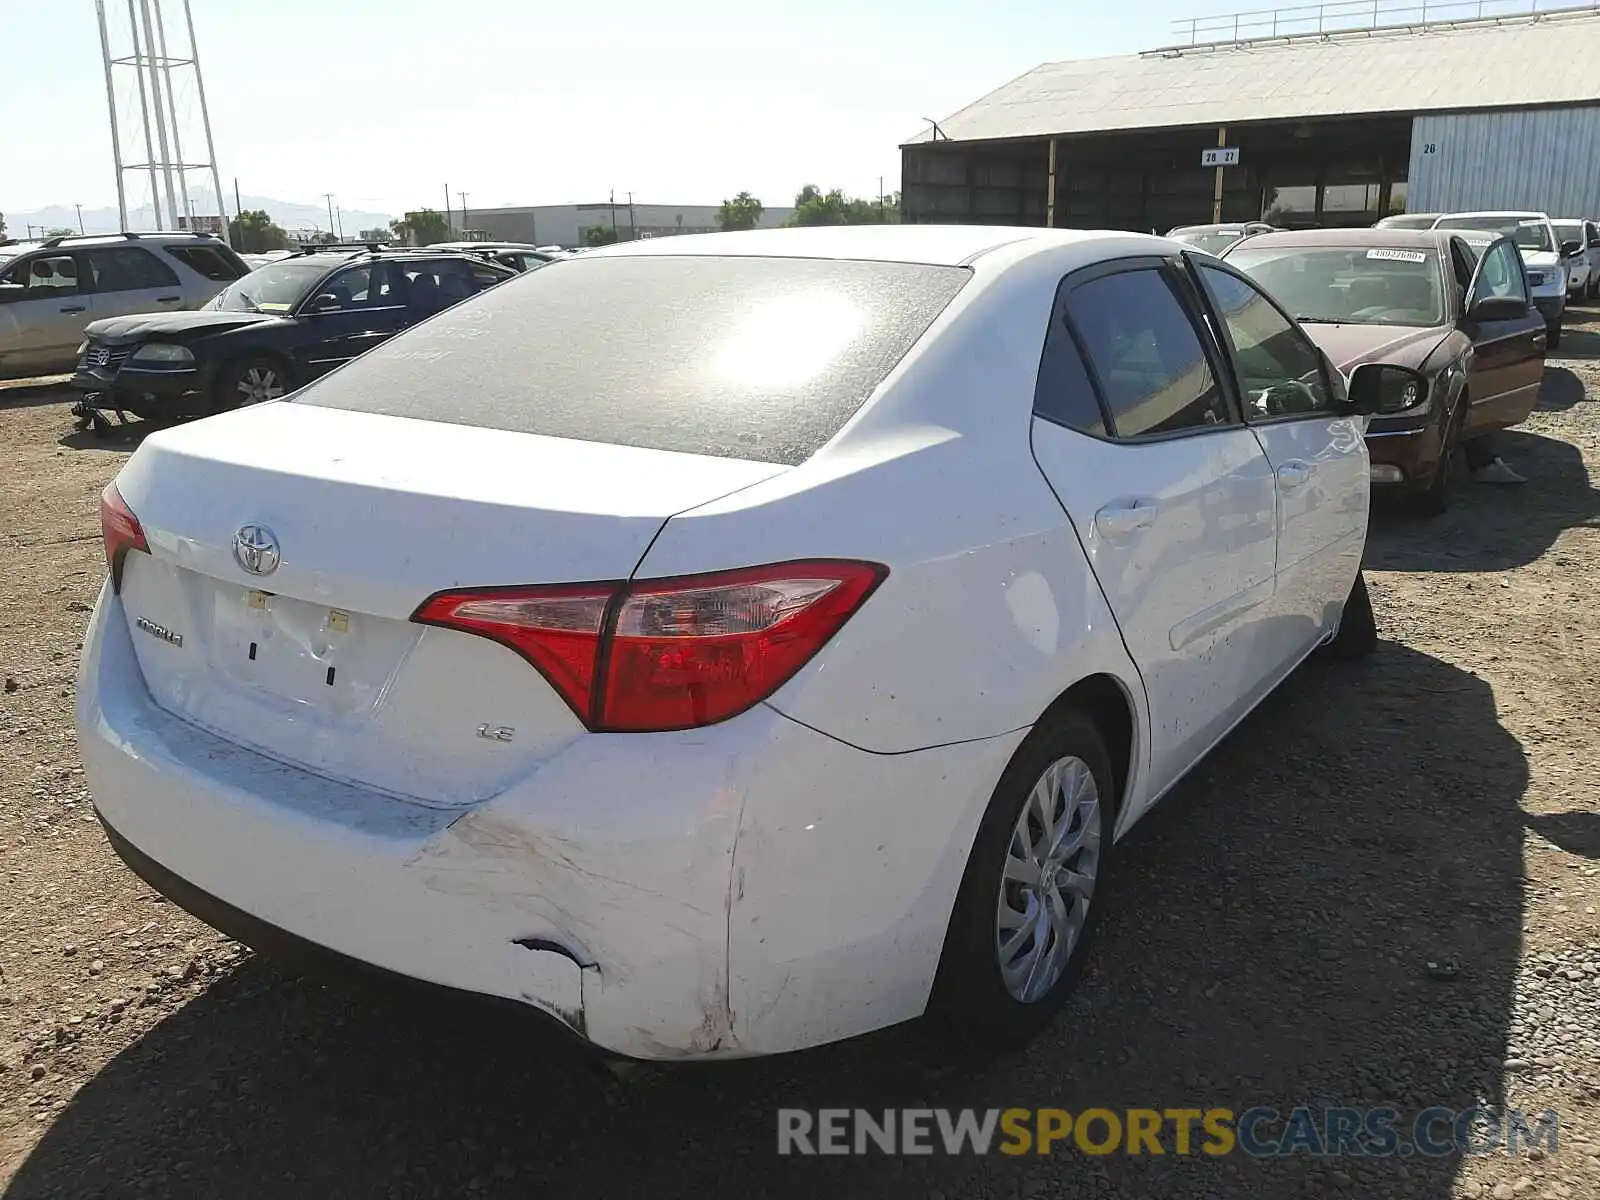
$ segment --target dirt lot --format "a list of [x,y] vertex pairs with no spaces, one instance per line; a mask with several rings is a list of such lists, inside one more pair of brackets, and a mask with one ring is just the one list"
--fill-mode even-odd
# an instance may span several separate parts
[[[1308,667],[1243,727],[1121,847],[1119,886],[1095,961],[1070,1009],[1028,1053],[984,1067],[938,1062],[907,1030],[785,1059],[641,1073],[622,1082],[515,1022],[468,1006],[330,989],[254,958],[153,895],[113,858],[92,815],[74,745],[70,704],[80,635],[102,575],[95,498],[127,452],[72,433],[60,393],[0,393],[0,442],[7,464],[0,537],[0,1181],[4,1197],[455,1197],[739,1195],[877,1197],[1600,1197],[1600,733],[1600,535],[1589,469],[1600,463],[1600,326],[1573,330],[1549,370],[1541,410],[1504,450],[1534,481],[1518,492],[1468,488],[1445,519],[1377,521],[1368,558],[1384,644],[1368,664]],[[775,1158],[776,1107],[1291,1107],[1322,1104],[1559,1109],[1562,1136],[1556,1156],[1255,1161],[1245,1157]]]

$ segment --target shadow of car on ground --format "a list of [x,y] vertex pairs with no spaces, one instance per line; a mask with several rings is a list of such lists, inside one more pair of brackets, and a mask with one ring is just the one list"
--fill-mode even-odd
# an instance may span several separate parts
[[1516,428],[1496,435],[1497,450],[1529,483],[1518,487],[1493,486],[1462,479],[1456,486],[1448,511],[1439,517],[1416,518],[1394,513],[1390,504],[1376,503],[1365,554],[1365,566],[1377,570],[1423,572],[1485,572],[1529,565],[1546,552],[1565,529],[1594,523],[1600,514],[1600,492],[1592,486],[1579,449],[1570,443]]
[[422,1003],[313,983],[253,959],[176,1010],[82,1086],[20,1168],[5,1198],[162,1196],[523,1197],[531,1195],[853,1197],[953,1195],[1229,1197],[1348,1195],[1447,1199],[1461,1161],[1455,1157],[1343,1158],[1086,1154],[1058,1145],[1049,1157],[776,1157],[779,1108],[1247,1108],[1329,1104],[1462,1109],[1499,1096],[1522,914],[1521,850],[1528,769],[1521,745],[1500,725],[1487,683],[1435,658],[1386,641],[1365,664],[1311,663],[1244,723],[1117,848],[1101,939],[1078,991],[1058,1020],[1026,1050],[982,1065],[938,1055],[915,1025],[799,1055],[648,1070],[624,1085],[514,1020],[461,1001]]
[[1575,372],[1566,367],[1546,365],[1535,411],[1567,411],[1586,400],[1586,386]]
[[[1587,327],[1576,327],[1569,323],[1563,326],[1560,348],[1552,351],[1550,357],[1589,360],[1600,359],[1600,330]],[[1582,319],[1593,320],[1593,313],[1584,313]]]

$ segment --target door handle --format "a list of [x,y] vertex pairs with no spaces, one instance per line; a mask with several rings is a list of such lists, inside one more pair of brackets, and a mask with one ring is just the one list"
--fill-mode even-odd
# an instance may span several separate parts
[[1294,491],[1306,485],[1311,478],[1312,470],[1309,464],[1298,460],[1291,460],[1278,467],[1276,473],[1279,488],[1284,491]]
[[1159,510],[1158,504],[1152,499],[1138,499],[1130,501],[1120,501],[1103,507],[1095,514],[1095,527],[1102,535],[1113,539],[1127,536],[1151,526],[1154,522]]
[[80,313],[85,311],[87,307],[80,305],[66,306],[59,309],[63,313]]
[[181,303],[182,296],[165,296],[157,298],[158,303],[166,304]]

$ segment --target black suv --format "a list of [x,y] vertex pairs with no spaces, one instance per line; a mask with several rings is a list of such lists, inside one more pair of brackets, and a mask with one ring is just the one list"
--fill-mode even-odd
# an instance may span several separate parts
[[104,409],[161,421],[208,414],[280,397],[457,302],[517,275],[516,271],[471,255],[373,247],[357,250],[321,247],[265,265],[232,283],[198,311],[149,313],[94,322],[87,327],[72,384],[86,395],[75,410],[82,424],[97,423]]

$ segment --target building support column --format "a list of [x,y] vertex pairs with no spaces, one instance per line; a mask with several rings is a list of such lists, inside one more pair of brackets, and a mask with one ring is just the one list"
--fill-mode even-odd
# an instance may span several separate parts
[[[1213,223],[1221,223],[1224,188],[1224,167],[1220,165],[1215,168],[1213,214],[1212,219]],[[1226,126],[1219,125],[1217,145],[1219,149],[1226,146]]]
[[1058,148],[1059,139],[1052,137],[1049,142],[1048,161],[1046,227],[1056,227],[1057,194]]

